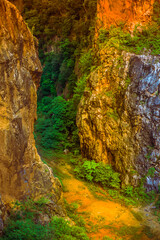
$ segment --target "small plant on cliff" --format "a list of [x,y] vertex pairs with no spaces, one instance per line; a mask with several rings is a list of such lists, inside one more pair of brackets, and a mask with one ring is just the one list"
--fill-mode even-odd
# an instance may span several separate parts
[[82,53],[80,58],[79,61],[79,66],[81,70],[81,72],[87,74],[89,73],[93,62],[92,55],[92,49],[89,50],[89,51]]

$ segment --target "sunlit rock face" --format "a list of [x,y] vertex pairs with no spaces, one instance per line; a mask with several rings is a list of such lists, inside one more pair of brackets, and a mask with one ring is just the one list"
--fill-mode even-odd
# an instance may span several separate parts
[[35,143],[33,134],[34,128],[34,122],[36,118],[37,92],[36,84],[38,85],[42,71],[40,62],[35,48],[34,39],[16,8],[12,4],[5,0],[0,0],[0,144],[0,194],[4,203],[9,202],[16,199],[20,200],[28,197],[39,198],[43,196],[47,196],[51,198],[53,202],[52,206],[59,214],[62,210],[59,204],[61,203],[61,187],[59,181],[53,177],[51,170],[46,165],[42,163],[35,147]]
[[98,18],[98,26],[101,27],[107,27],[113,24],[116,25],[124,23],[132,32],[136,24],[138,24],[143,25],[147,23],[151,20],[153,12],[153,5],[155,1],[156,0],[116,0],[112,1],[108,0],[99,0],[98,3],[98,14],[97,12]]
[[100,52],[101,56],[101,66],[97,71],[93,72],[87,82],[87,86],[85,90],[84,95],[80,103],[77,118],[77,122],[78,126],[82,152],[83,156],[98,161],[102,161],[107,163],[111,163],[116,170],[122,173],[122,179],[123,183],[137,185],[141,178],[153,170],[153,174],[149,174],[145,183],[148,190],[154,189],[158,189],[160,169],[160,62],[160,57],[156,57],[149,55],[136,55],[129,53],[119,51],[113,48],[109,49],[104,49]]

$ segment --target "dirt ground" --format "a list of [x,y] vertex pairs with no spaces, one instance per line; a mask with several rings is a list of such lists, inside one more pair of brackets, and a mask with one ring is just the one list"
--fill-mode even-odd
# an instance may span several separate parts
[[[150,213],[150,208],[145,207],[140,209],[136,208],[127,207],[113,200],[100,200],[95,197],[88,187],[86,183],[75,178],[75,177],[71,172],[71,166],[67,163],[60,164],[57,166],[53,161],[49,161],[49,165],[54,168],[63,176],[62,181],[64,192],[64,197],[66,201],[70,204],[76,203],[77,207],[76,214],[83,217],[86,223],[86,227],[88,236],[93,240],[147,240],[151,239],[155,240],[159,240],[160,232],[160,225],[157,221],[156,217]],[[153,232],[157,234],[156,237],[152,232],[153,228]]]

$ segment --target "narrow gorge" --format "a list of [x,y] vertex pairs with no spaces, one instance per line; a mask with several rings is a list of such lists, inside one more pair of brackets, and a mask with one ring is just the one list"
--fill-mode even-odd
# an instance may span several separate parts
[[49,240],[139,240],[158,240],[160,235],[160,0],[113,0],[44,0],[0,0],[0,138],[1,142],[0,149],[0,239],[11,240],[36,240],[40,239]]

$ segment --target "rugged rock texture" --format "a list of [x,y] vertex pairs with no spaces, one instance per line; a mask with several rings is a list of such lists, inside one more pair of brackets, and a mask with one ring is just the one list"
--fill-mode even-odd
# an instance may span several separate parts
[[[122,179],[123,183],[137,185],[142,177],[147,176],[146,181],[146,186],[148,190],[153,188],[157,190],[160,178],[160,84],[160,57],[156,57],[146,54],[141,56],[106,47],[106,49],[101,50],[100,55],[101,62],[100,67],[96,71],[92,73],[87,81],[87,86],[80,104],[77,117],[82,153],[84,157],[98,161],[103,161],[107,163],[111,163],[116,170],[122,173]],[[98,17],[97,28],[109,28],[112,24],[118,25],[123,23],[129,31],[133,31],[136,24],[145,25],[151,21],[154,13],[155,15],[155,4],[160,0],[117,0],[113,1],[107,0],[100,0],[98,3]]]
[[[79,110],[77,117],[82,153],[84,157],[98,161],[102,161],[112,164],[116,170],[122,173],[123,183],[137,185],[140,179],[149,172],[146,184],[148,190],[154,188],[158,188],[160,168],[160,62],[160,57],[156,57],[149,55],[136,55],[129,53],[119,51],[113,48],[101,50],[101,66],[94,72],[93,72],[88,80],[86,89],[83,97],[80,103]],[[153,175],[151,173],[153,169]]]
[[[98,23],[99,27],[107,27],[111,25],[112,24],[117,25],[120,23],[126,24],[132,32],[135,26],[135,25],[141,23],[139,24],[143,25],[150,21],[152,17],[153,11],[153,5],[155,1],[155,0],[114,0],[115,1],[109,0],[99,0],[98,3]],[[158,0],[156,0],[156,1],[160,1]]]
[[5,0],[0,0],[0,143],[0,192],[3,202],[6,203],[17,199],[19,200],[24,199],[29,196],[35,199],[44,196],[51,197],[53,210],[60,214],[64,212],[61,207],[61,186],[58,180],[54,178],[51,171],[46,165],[42,163],[35,147],[35,143],[33,134],[34,128],[34,122],[36,118],[36,102],[37,98],[36,93],[36,85],[38,85],[42,70],[35,47],[34,40],[31,34],[18,11],[12,4]]
[[15,5],[20,12],[22,12],[23,8],[23,0],[8,0]]

